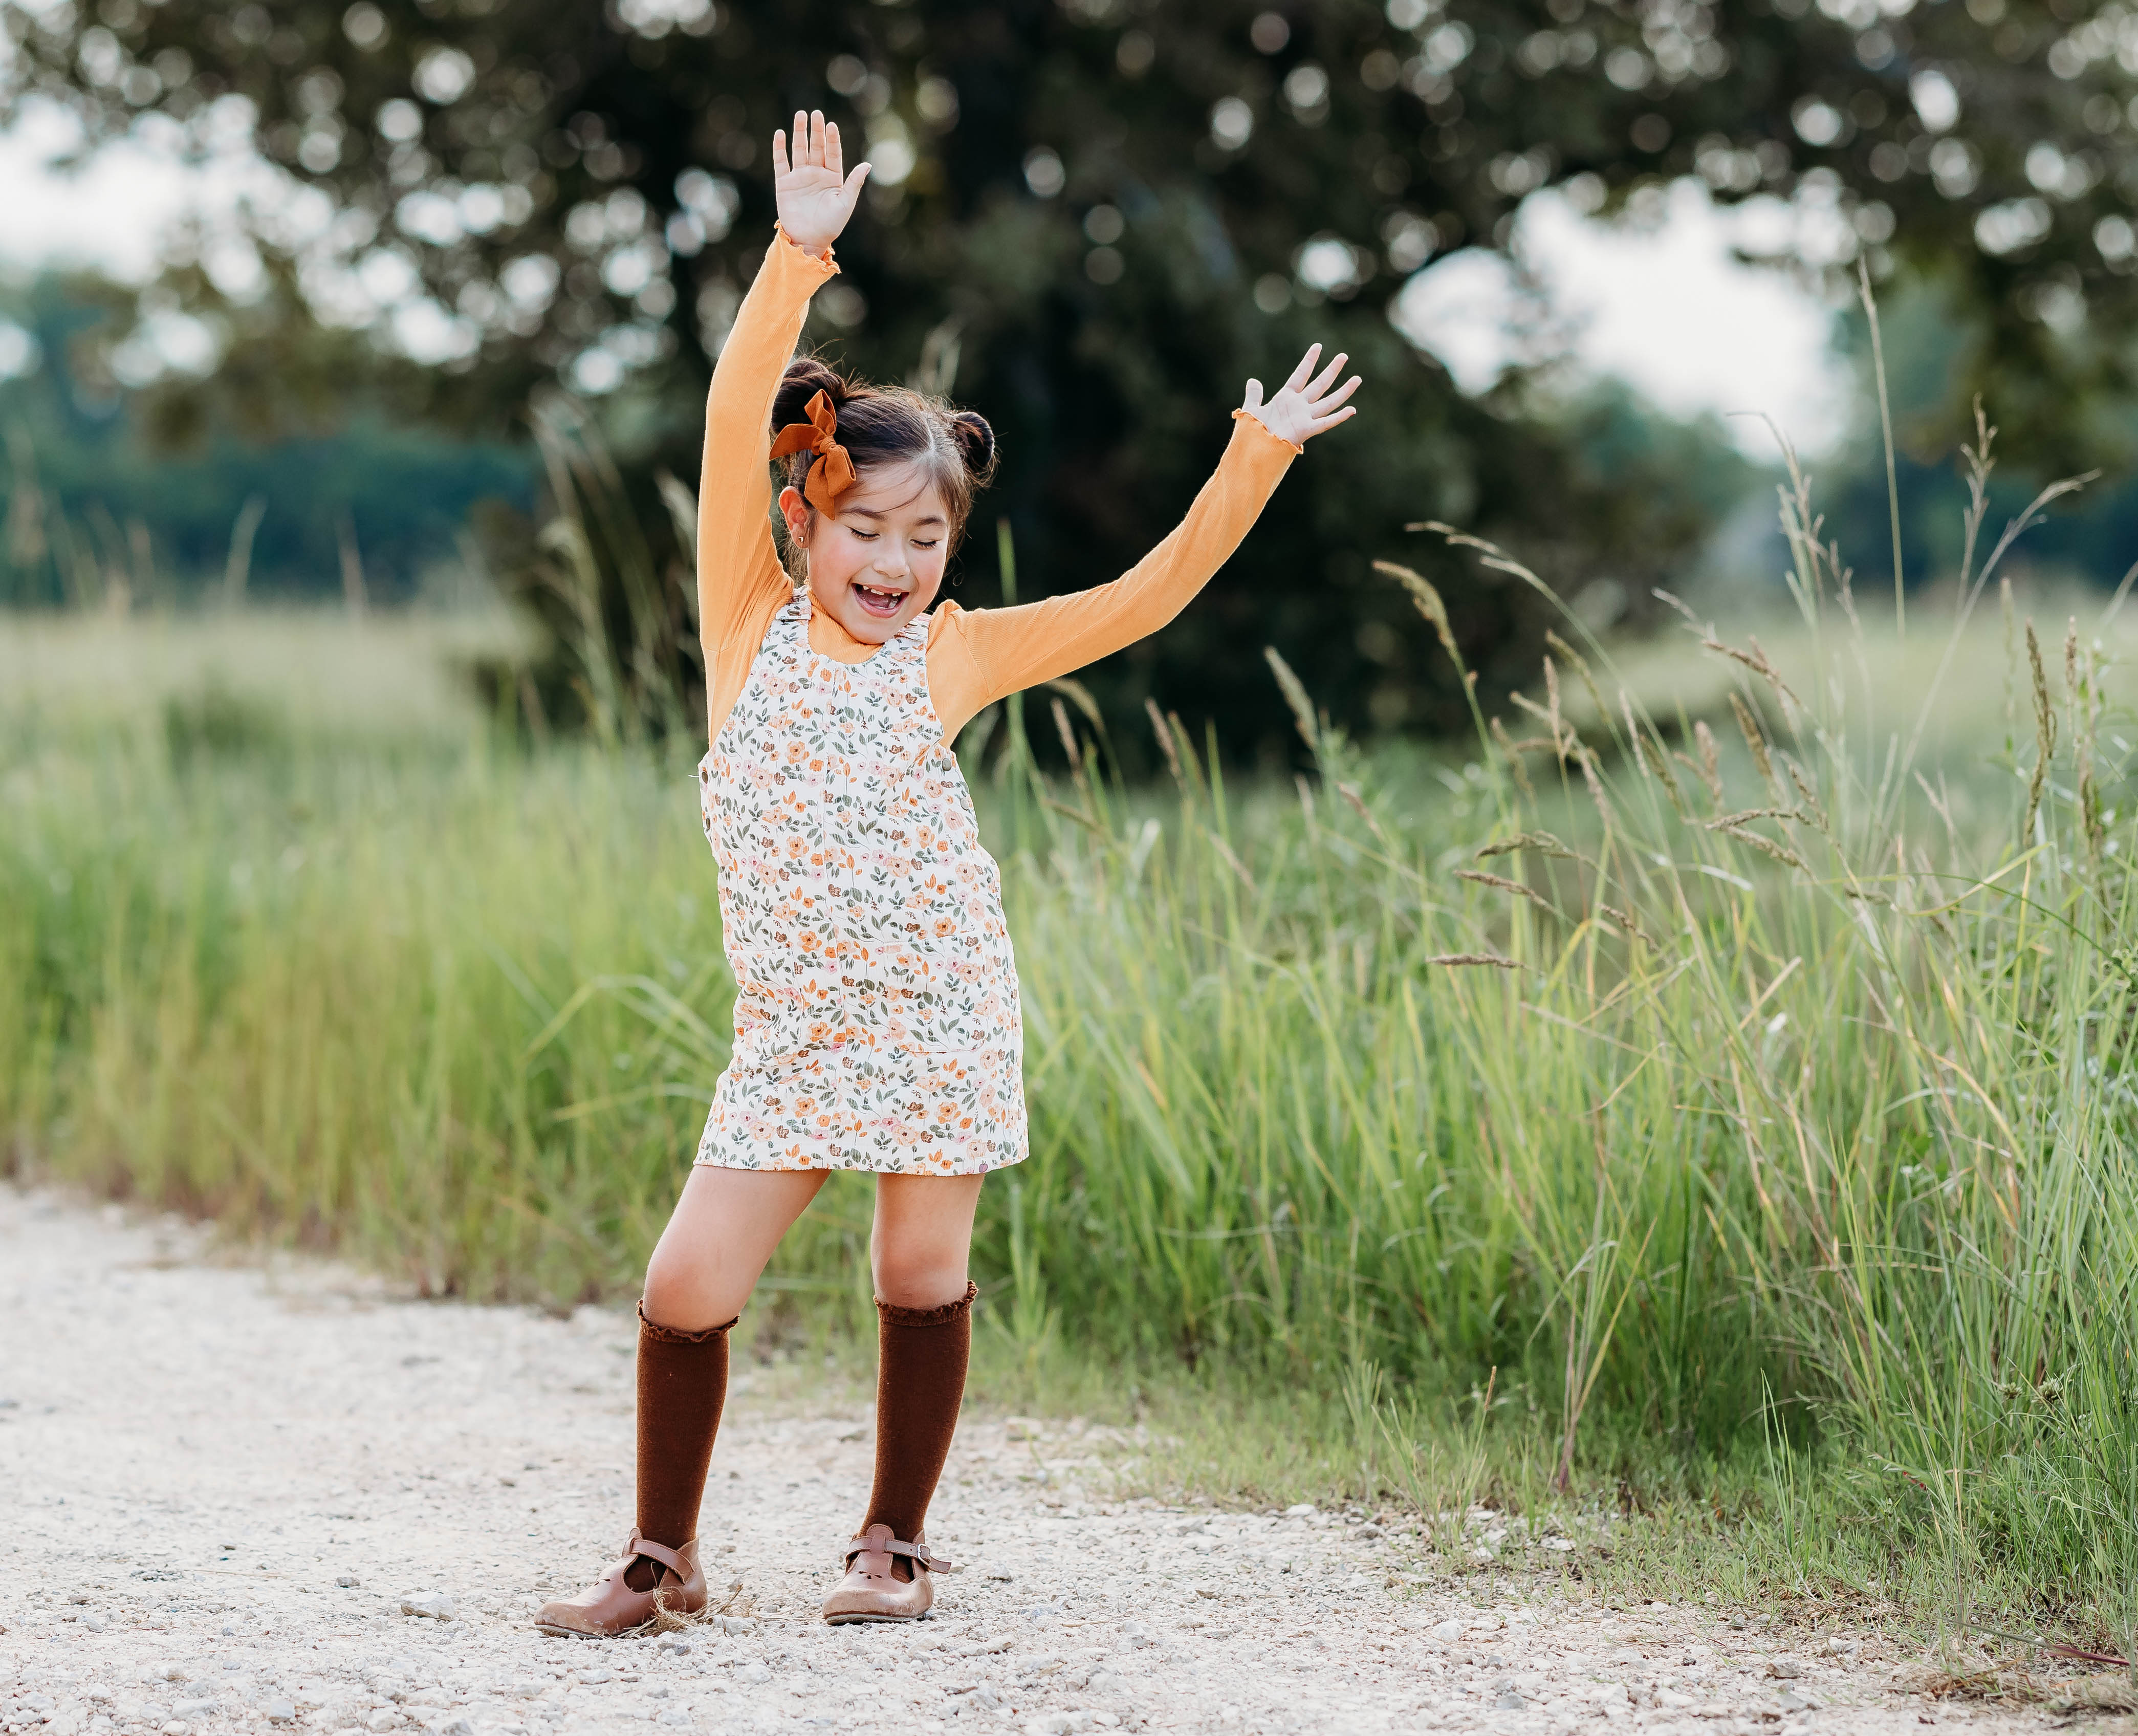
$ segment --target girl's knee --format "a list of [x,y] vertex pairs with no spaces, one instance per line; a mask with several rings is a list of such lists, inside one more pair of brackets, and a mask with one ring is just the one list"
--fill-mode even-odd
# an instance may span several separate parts
[[647,1270],[642,1299],[643,1316],[651,1323],[679,1332],[696,1333],[737,1317],[748,1294],[737,1297],[720,1293],[725,1289],[695,1263],[657,1247]]
[[935,1308],[959,1301],[965,1294],[968,1281],[967,1263],[961,1259],[953,1262],[879,1255],[874,1274],[876,1298],[880,1301],[902,1308]]

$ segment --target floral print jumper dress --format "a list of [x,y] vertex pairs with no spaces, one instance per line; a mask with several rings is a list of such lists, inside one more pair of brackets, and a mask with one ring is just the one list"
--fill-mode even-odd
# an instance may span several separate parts
[[812,650],[808,636],[812,604],[804,592],[774,614],[740,696],[699,769],[702,822],[717,862],[725,950],[736,985],[732,1059],[720,1078],[696,1162],[718,1166],[777,1171],[854,1170],[903,1174],[971,1175],[1021,1161],[1028,1153],[1019,995],[996,863],[981,844],[969,793],[930,699],[925,658],[930,617],[919,616],[861,664],[845,665]]

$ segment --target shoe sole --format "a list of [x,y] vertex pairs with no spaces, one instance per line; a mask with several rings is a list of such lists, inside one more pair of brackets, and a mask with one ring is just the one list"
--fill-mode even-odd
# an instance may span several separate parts
[[826,1615],[822,1618],[827,1625],[846,1625],[860,1623],[892,1624],[904,1623],[927,1620],[932,1611],[923,1611],[917,1615],[907,1615],[847,1612],[833,1615]]

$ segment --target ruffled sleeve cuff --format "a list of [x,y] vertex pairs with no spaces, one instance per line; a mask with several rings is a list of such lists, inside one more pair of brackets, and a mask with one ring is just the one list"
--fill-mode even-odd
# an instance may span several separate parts
[[833,248],[827,245],[822,257],[806,251],[778,224],[765,257],[766,267],[791,276],[798,286],[804,284],[811,291],[839,272]]
[[1249,423],[1267,439],[1295,457],[1303,453],[1303,445],[1291,442],[1273,433],[1253,411],[1241,407],[1232,413],[1233,420]]

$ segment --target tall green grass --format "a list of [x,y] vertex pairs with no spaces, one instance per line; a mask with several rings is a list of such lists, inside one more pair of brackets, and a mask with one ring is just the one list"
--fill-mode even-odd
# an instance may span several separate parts
[[[1785,502],[1798,619],[1794,663],[1688,619],[1687,650],[1731,677],[1714,715],[1665,716],[1623,695],[1601,647],[1559,640],[1511,728],[1483,718],[1472,758],[1433,767],[1363,753],[1329,730],[1276,657],[1314,770],[1292,788],[1238,790],[1175,719],[1154,717],[1170,789],[1125,790],[1070,684],[1044,707],[1071,769],[1042,775],[1014,705],[996,741],[968,741],[1004,877],[1026,1002],[1033,1160],[988,1186],[976,1256],[999,1342],[1038,1367],[1059,1353],[1239,1373],[1346,1429],[1352,1487],[1430,1502],[1479,1484],[1490,1434],[1521,1458],[1530,1499],[1672,1463],[1694,1491],[1720,1463],[1765,1465],[1765,1502],[1785,1513],[1797,1466],[1818,1465],[1823,1509],[1921,1562],[1960,1625],[1985,1595],[2130,1650],[2138,1619],[2137,1131],[2131,1051],[2138,934],[2128,863],[2138,842],[2099,633],[1974,617],[2006,545],[1978,556],[1979,490],[1951,609],[1911,612],[1910,634],[2004,645],[2009,689],[1977,695],[1975,744],[1933,764],[1915,715],[1883,678],[1895,629],[1866,624],[1801,488]],[[725,1047],[729,995],[685,750],[610,741],[524,753],[480,725],[359,747],[286,721],[202,732],[183,710],[101,729],[15,711],[0,780],[0,1110],[19,1166],[357,1252],[442,1292],[566,1300],[628,1289],[680,1184]],[[864,1296],[866,1188],[832,1188],[774,1269],[777,1291]],[[1438,596],[1418,575],[1393,569],[1448,645]],[[1812,1576],[1833,1562],[1784,1529],[1783,1553]],[[1536,582],[1495,550],[1477,549],[1505,583]]]

